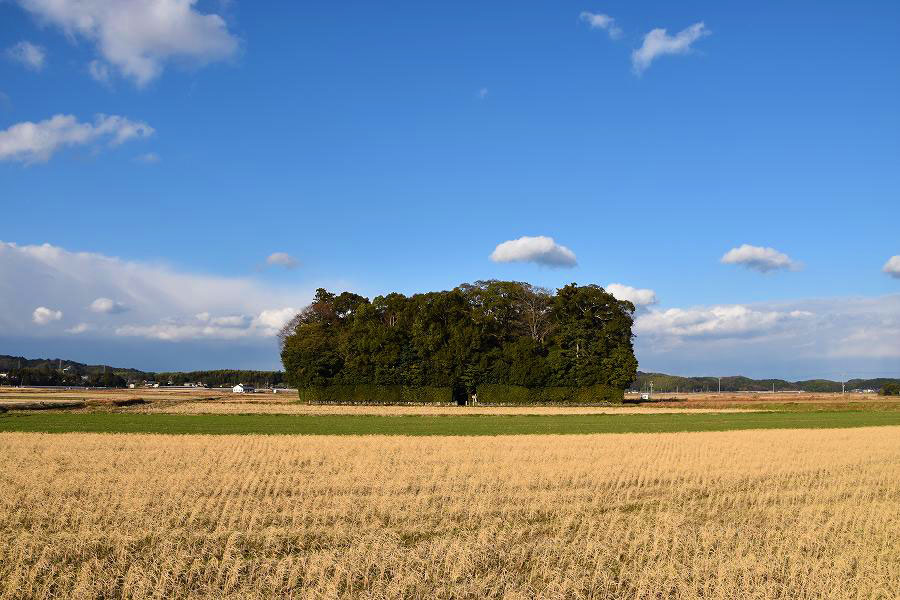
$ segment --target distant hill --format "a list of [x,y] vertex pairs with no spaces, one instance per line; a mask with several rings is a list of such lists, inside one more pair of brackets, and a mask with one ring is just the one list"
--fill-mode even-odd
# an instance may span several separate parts
[[18,356],[0,355],[0,371],[10,371],[18,369],[64,370],[74,375],[93,375],[111,372],[125,378],[138,378],[148,373],[136,369],[115,367],[107,365],[89,365],[61,358],[42,358],[30,359]]
[[165,384],[171,381],[173,385],[180,385],[187,382],[200,382],[212,387],[229,386],[239,383],[248,383],[261,387],[265,385],[278,385],[283,383],[283,371],[233,370],[213,370],[182,372],[153,372],[107,365],[89,365],[65,359],[55,358],[43,358],[31,359],[16,356],[0,355],[0,372],[7,372],[11,375],[17,375],[9,382],[36,385],[81,385],[84,377],[93,378],[107,373],[116,375],[129,382],[156,381]]
[[[721,377],[721,390],[730,392],[745,391],[772,391],[773,387],[777,391],[838,392],[842,390],[842,382],[820,379],[795,381],[793,382],[781,379],[753,379],[741,376]],[[655,391],[679,391],[684,392],[707,391],[715,391],[719,389],[719,379],[715,377],[684,377],[659,373],[649,373],[638,371],[636,379],[632,384],[631,389],[646,390],[652,380]],[[851,379],[844,382],[844,389],[848,391],[856,389],[869,389],[878,390],[887,383],[900,383],[900,378],[875,378],[873,379]]]

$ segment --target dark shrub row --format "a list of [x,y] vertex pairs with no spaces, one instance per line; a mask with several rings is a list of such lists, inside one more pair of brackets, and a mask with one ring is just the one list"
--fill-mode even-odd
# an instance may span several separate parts
[[573,404],[621,404],[623,400],[623,390],[615,387],[600,384],[584,387],[552,387],[536,388],[499,384],[482,384],[477,387],[477,404],[489,404],[493,405],[510,404],[515,405],[538,404],[556,405]]
[[298,390],[301,403],[315,404],[450,404],[453,400],[451,387],[412,387],[396,385],[389,386],[368,384],[358,384],[356,385],[337,385],[303,388]]

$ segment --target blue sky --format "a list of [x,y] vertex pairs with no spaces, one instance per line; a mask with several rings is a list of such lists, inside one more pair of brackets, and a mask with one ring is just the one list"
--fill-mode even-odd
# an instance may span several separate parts
[[[300,308],[319,285],[374,295],[393,290],[414,293],[484,278],[518,279],[553,287],[573,281],[652,290],[654,302],[639,308],[636,342],[641,369],[695,374],[732,373],[794,377],[900,374],[900,269],[886,266],[900,251],[896,226],[900,212],[900,6],[895,3],[547,2],[460,3],[430,7],[419,3],[287,3],[276,8],[249,3],[150,1],[166,19],[148,19],[137,2],[20,0],[0,4],[0,195],[3,207],[0,298],[9,306],[0,322],[0,353],[67,357],[154,369],[278,366],[274,312]],[[541,251],[523,242],[513,263],[490,260],[497,244],[525,237],[547,236],[576,255],[575,264],[541,264]],[[96,297],[121,303],[121,312],[90,309]],[[298,262],[293,268],[264,263],[276,251]],[[721,258],[744,245],[754,246],[726,264]],[[31,122],[44,138],[16,127]],[[642,46],[649,64],[634,61]]]

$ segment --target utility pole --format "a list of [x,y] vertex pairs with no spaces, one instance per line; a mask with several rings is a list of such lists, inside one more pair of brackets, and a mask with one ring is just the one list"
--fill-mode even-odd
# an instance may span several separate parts
[[652,400],[653,387],[653,383],[651,380],[649,388],[649,399]]
[[721,377],[718,377],[718,392],[720,395],[721,391]]

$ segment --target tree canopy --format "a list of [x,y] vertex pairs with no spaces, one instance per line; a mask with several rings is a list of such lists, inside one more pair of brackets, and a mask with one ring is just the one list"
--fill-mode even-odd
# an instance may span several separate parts
[[371,300],[348,291],[338,294],[319,288],[313,302],[284,327],[280,335],[282,360],[289,384],[301,388],[346,384],[360,384],[449,387],[472,392],[477,385],[491,383],[531,387],[608,385],[624,389],[635,377],[637,366],[632,344],[633,304],[616,299],[599,286],[570,284],[554,292],[525,283],[491,280],[461,285],[449,291],[432,292],[408,296],[394,292]]
[[900,395],[900,384],[896,383],[886,383],[879,392],[885,396]]

